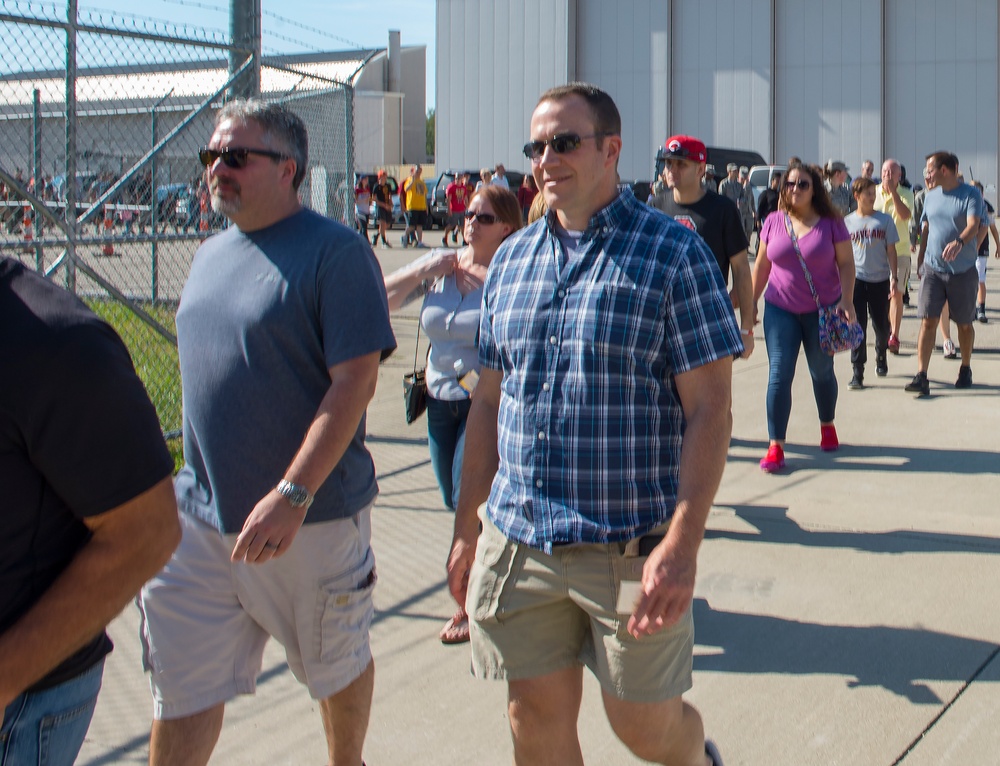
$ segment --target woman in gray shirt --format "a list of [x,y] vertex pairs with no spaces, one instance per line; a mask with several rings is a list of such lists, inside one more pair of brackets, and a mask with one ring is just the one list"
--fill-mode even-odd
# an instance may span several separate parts
[[[496,185],[485,185],[475,192],[466,210],[463,236],[467,246],[460,251],[436,249],[384,279],[391,312],[422,296],[423,300],[420,316],[421,327],[431,343],[426,369],[428,438],[432,464],[447,508],[454,511],[458,502],[466,422],[480,368],[478,357],[478,332],[484,282],[489,264],[502,241],[523,224],[517,197],[508,190]],[[469,625],[463,606],[441,630],[440,638],[445,644],[469,641]]]

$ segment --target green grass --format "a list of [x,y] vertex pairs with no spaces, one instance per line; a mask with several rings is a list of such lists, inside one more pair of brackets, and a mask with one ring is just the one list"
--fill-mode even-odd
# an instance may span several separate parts
[[[135,367],[157,412],[163,432],[181,431],[181,389],[178,357],[176,347],[151,328],[127,307],[111,299],[91,298],[86,301],[92,310],[114,327],[129,349]],[[175,320],[176,306],[171,304],[154,304],[143,302],[140,307],[167,329],[175,333]],[[182,464],[182,439],[178,437],[166,440],[177,470]]]

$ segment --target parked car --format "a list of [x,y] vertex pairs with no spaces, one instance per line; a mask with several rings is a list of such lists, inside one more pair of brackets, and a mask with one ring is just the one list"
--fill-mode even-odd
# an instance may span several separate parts
[[[433,187],[428,181],[429,219],[427,228],[444,228],[446,224],[448,215],[448,205],[446,195],[446,189],[455,179],[458,174],[462,172],[468,173],[470,177],[470,182],[474,188],[481,179],[480,170],[462,170],[451,169],[443,172],[434,179]],[[511,191],[516,194],[525,174],[515,171],[507,170],[506,176]]]
[[772,165],[760,164],[750,168],[748,179],[753,191],[754,199],[754,209],[756,210],[760,195],[764,189],[768,188],[772,177],[776,175],[780,176],[788,167],[784,165]]

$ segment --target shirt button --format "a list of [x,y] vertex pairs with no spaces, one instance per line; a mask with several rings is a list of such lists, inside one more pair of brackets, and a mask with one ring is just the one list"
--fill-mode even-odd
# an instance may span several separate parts
[[550,336],[550,344],[554,346],[557,345],[558,341],[557,337],[553,335],[554,336]]
[[558,292],[558,297],[563,298],[565,297],[566,293],[566,291],[562,289],[561,288]]
[[542,386],[543,391],[549,391],[550,389],[550,385],[548,382],[544,382]]
[[537,479],[535,483],[537,488],[542,488],[544,483],[541,479]]
[[545,438],[545,433],[542,431],[541,430],[538,434],[538,439],[540,440],[544,440]]

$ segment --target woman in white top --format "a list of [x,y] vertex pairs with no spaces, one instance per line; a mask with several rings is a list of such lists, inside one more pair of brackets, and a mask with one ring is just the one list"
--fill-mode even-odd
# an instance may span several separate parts
[[[516,195],[501,187],[487,184],[473,194],[465,214],[464,237],[467,246],[460,251],[437,249],[384,278],[391,312],[422,296],[423,300],[420,316],[421,328],[431,342],[426,369],[428,437],[432,463],[447,509],[454,511],[458,501],[466,422],[480,368],[478,357],[478,333],[484,281],[489,264],[502,241],[523,224]],[[441,631],[440,638],[444,643],[459,643],[469,639],[468,618],[461,606]]]

